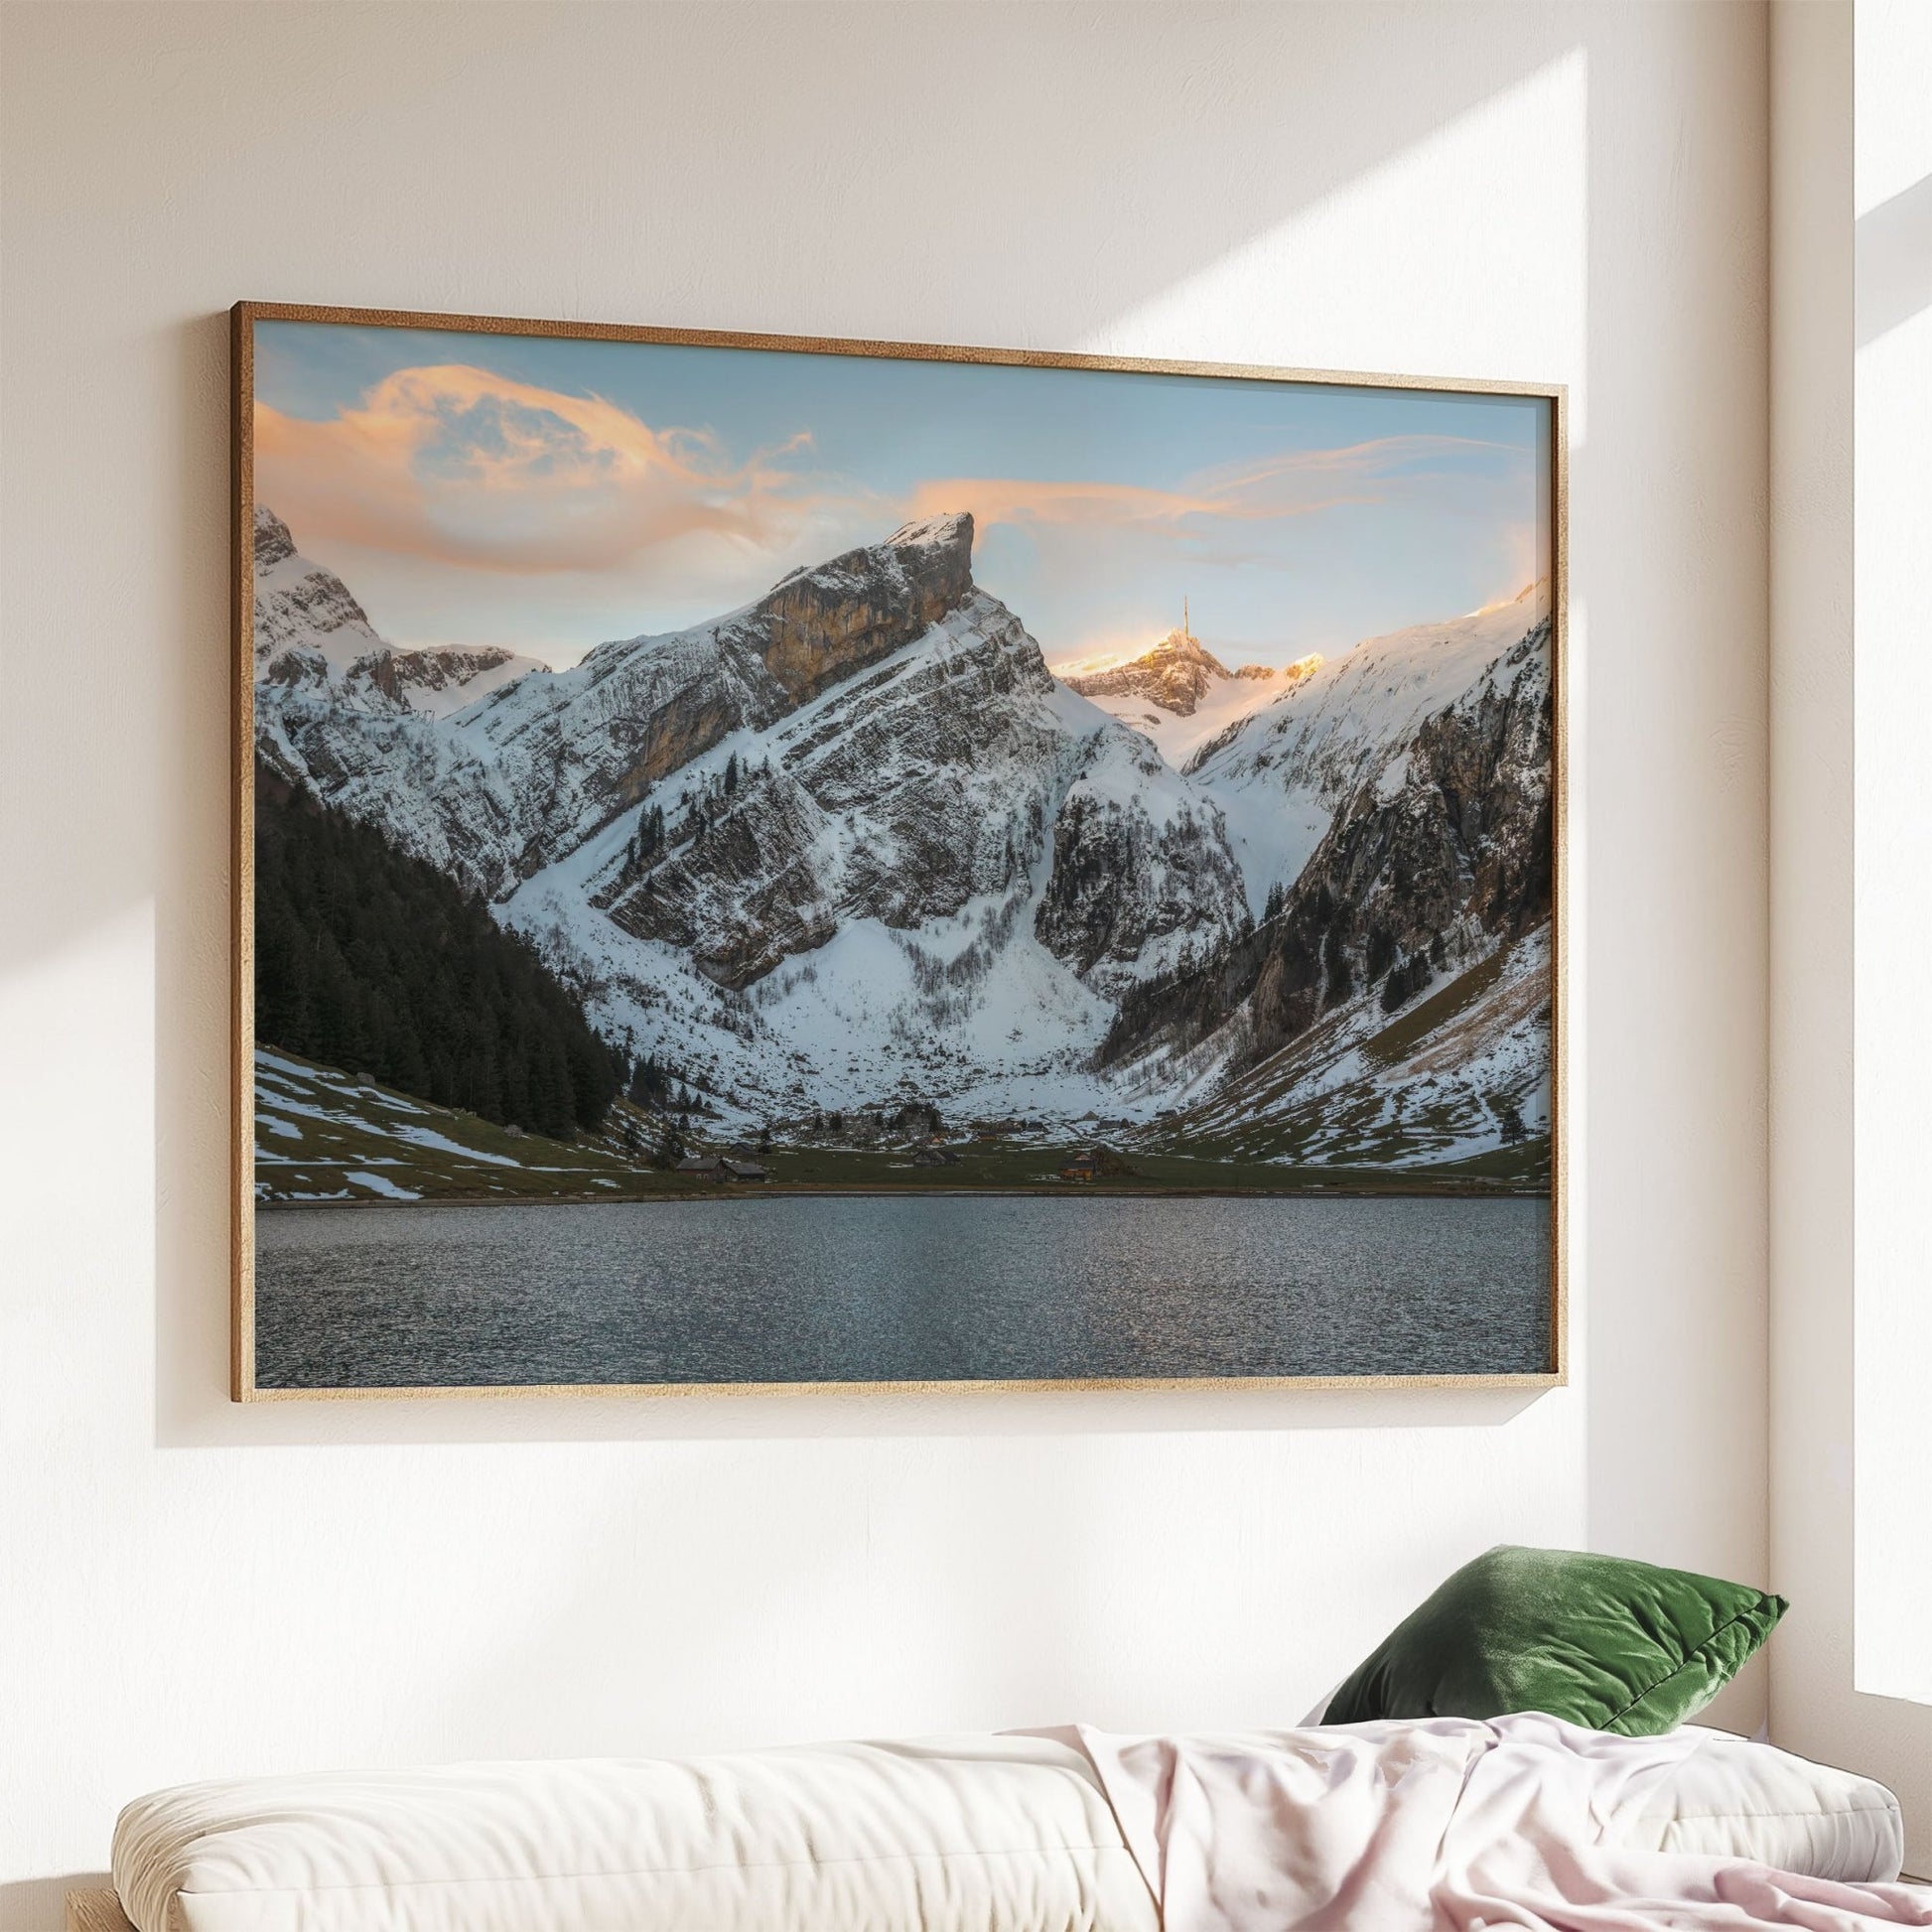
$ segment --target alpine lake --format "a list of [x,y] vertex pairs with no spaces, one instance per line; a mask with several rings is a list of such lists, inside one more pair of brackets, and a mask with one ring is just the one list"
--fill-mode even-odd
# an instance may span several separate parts
[[1551,1220],[1548,1193],[1395,1191],[1361,1177],[1298,1191],[1150,1191],[1147,1182],[910,1184],[885,1188],[785,1179],[726,1191],[671,1175],[645,1198],[274,1204],[256,1214],[256,1382],[265,1389],[566,1385],[1028,1382],[1547,1373],[1551,1354]]

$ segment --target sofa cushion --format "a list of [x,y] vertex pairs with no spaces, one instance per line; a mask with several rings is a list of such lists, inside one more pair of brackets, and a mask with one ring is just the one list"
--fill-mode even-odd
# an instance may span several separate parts
[[113,1874],[122,1903],[139,1932],[1157,1932],[1154,1904],[1084,1758],[1040,1737],[980,1737],[900,1743],[848,1743],[694,1759],[507,1763],[203,1784],[155,1794],[126,1807],[114,1833]]
[[1725,1731],[1686,1726],[1699,1740],[1696,1750],[1666,1771],[1636,1773],[1606,1794],[1599,1817],[1604,1841],[1636,1850],[1703,1855],[1753,1862],[1781,1870],[1850,1883],[1888,1882],[1898,1877],[1903,1854],[1903,1823],[1898,1801],[1886,1786]]

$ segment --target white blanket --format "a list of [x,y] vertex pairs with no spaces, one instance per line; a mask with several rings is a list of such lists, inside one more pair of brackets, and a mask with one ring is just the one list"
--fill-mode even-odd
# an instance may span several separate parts
[[1094,1768],[1160,1909],[1165,1932],[1476,1932],[1486,1928],[1536,1928],[1540,1932],[1749,1932],[1758,1926],[1839,1932],[1874,1925],[1932,1926],[1932,1888],[1800,1878],[1739,1862],[1617,1846],[1605,1830],[1627,1785],[1668,1771],[1698,1744],[1689,1732],[1636,1741],[1578,1728],[1536,1713],[1482,1722],[1452,1719],[1222,1736],[1132,1737],[1079,1726],[1044,1733],[1082,1750]]

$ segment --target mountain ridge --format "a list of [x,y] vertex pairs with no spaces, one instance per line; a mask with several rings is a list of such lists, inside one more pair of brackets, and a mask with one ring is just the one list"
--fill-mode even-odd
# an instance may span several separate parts
[[[390,651],[342,580],[303,559],[285,526],[258,511],[257,742],[267,770],[384,831],[491,902],[492,916],[530,939],[614,1041],[672,1055],[717,1098],[722,1118],[751,1124],[906,1093],[943,1096],[949,1109],[1077,1118],[1119,1112],[1142,1127],[1276,1079],[1259,1071],[1313,1037],[1367,1040],[1433,984],[1513,957],[1511,987],[1536,984],[1535,907],[1494,920],[1462,874],[1503,865],[1480,825],[1521,818],[1548,768],[1478,744],[1506,684],[1518,713],[1548,715],[1548,625],[1536,607],[1422,627],[1275,677],[1231,672],[1183,629],[1101,680],[1141,667],[1183,709],[1136,718],[1143,690],[1088,692],[1096,677],[1056,678],[1019,617],[973,581],[971,516],[932,517],[779,579],[760,599],[706,623],[602,643],[571,669],[506,675],[463,705],[423,703],[434,671],[461,689],[503,663]],[[1466,1153],[1540,1119],[1521,994],[1458,1008],[1457,1025],[1496,1032],[1513,1083],[1508,1122],[1468,1100],[1431,1145]],[[1310,1063],[1277,1097],[1254,1099],[1255,1133],[1288,1133],[1282,1108],[1361,1110],[1443,1077],[1420,1063],[1343,1077]],[[1172,726],[1196,734],[1185,758],[1158,734]],[[1548,866],[1527,843],[1512,864]]]

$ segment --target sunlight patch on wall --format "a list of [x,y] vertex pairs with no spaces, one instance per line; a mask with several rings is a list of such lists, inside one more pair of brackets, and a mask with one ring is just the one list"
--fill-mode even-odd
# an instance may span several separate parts
[[[1587,52],[1578,46],[1138,306],[1074,345],[1092,352],[1162,355],[1184,344],[1189,355],[1309,367],[1571,382],[1572,448],[1584,442],[1587,273]],[[1307,302],[1281,300],[1283,288],[1306,290]]]

